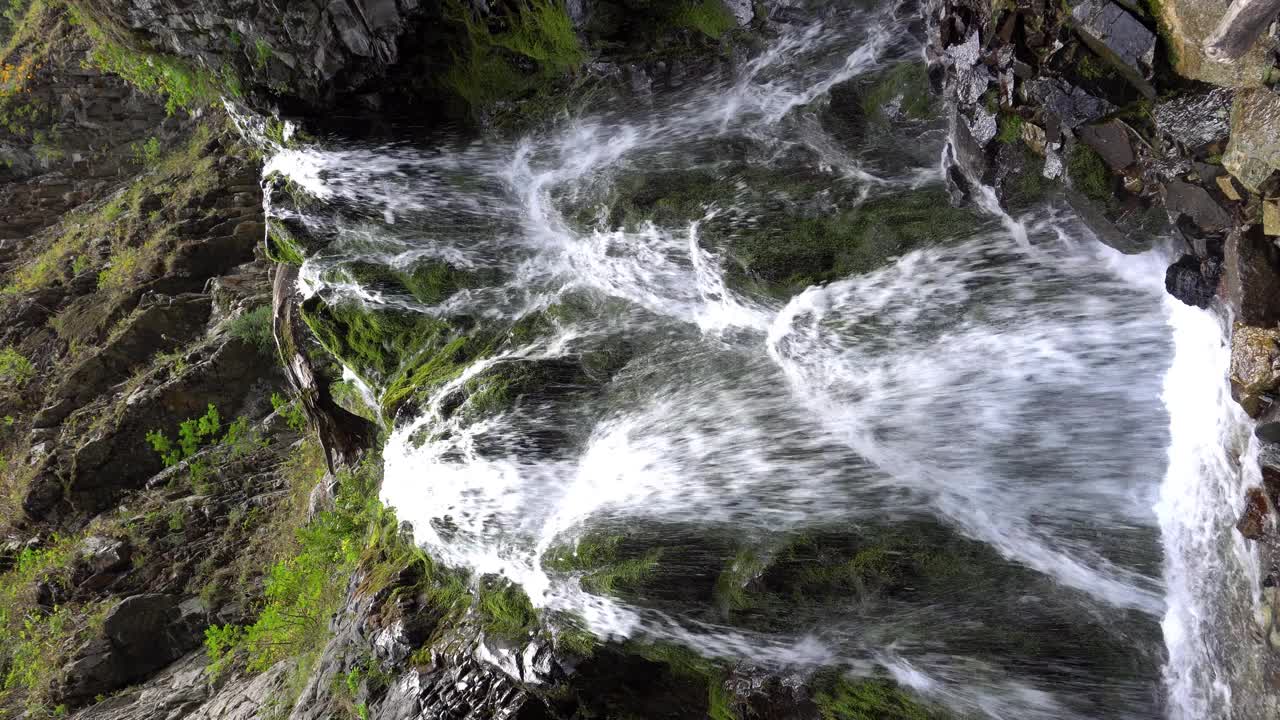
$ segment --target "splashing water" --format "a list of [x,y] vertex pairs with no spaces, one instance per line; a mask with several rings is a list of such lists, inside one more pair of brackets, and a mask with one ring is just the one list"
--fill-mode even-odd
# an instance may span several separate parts
[[[267,165],[325,204],[329,213],[271,212],[330,230],[330,245],[306,261],[299,283],[302,294],[508,329],[537,318],[546,329],[472,363],[396,422],[386,448],[383,499],[413,524],[417,540],[442,562],[514,580],[547,614],[570,613],[598,636],[682,643],[702,653],[779,669],[839,664],[858,674],[881,674],[968,715],[998,718],[1228,718],[1234,680],[1218,671],[1225,651],[1208,616],[1253,600],[1204,589],[1256,583],[1246,548],[1228,534],[1241,479],[1233,461],[1248,427],[1215,380],[1226,371],[1220,331],[1210,316],[1164,298],[1162,252],[1126,257],[1099,245],[1070,212],[1047,205],[1020,219],[976,213],[950,238],[881,256],[872,268],[797,292],[763,290],[735,266],[742,238],[771,227],[777,244],[804,244],[803,222],[939,190],[943,124],[898,117],[888,127],[842,135],[824,121],[832,93],[919,53],[905,18],[884,9],[854,12],[786,32],[736,75],[629,107],[567,119],[558,130],[508,144],[282,150]],[[618,534],[655,558],[652,578],[625,592],[601,591],[570,559],[599,533]],[[410,297],[339,272],[354,262],[407,271],[427,259],[485,277],[440,299]],[[555,392],[530,391],[509,406],[481,413],[476,386],[513,367],[547,372]],[[812,568],[833,564],[855,573],[888,566],[908,575],[873,589],[859,579],[836,593],[815,589]],[[681,213],[635,197],[690,177],[711,177],[714,193]],[[347,373],[370,398],[382,390],[352,367]]]

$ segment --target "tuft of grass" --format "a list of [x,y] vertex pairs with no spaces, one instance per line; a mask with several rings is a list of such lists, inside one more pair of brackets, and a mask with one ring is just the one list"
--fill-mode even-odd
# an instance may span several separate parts
[[273,328],[272,307],[264,304],[260,305],[240,314],[231,320],[228,331],[232,337],[242,340],[256,349],[261,356],[272,359],[276,357],[277,351]]
[[23,386],[33,378],[35,374],[34,366],[27,357],[12,347],[0,348],[0,379],[15,388]]

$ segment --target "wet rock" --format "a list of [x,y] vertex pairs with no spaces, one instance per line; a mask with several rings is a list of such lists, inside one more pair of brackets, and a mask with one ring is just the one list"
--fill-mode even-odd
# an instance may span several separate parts
[[1280,201],[1276,200],[1266,200],[1262,204],[1263,231],[1266,235],[1273,236],[1280,236]]
[[1231,346],[1230,379],[1233,396],[1251,417],[1258,417],[1265,406],[1266,400],[1280,385],[1280,330],[1260,328],[1237,323],[1232,333]]
[[1227,63],[1218,62],[1207,55],[1207,41],[1214,33],[1231,5],[1231,0],[1161,0],[1155,5],[1160,17],[1162,37],[1169,46],[1169,58],[1176,71],[1184,77],[1226,87],[1261,87],[1265,82],[1272,66],[1270,41],[1265,38],[1257,42],[1235,61]]
[[1264,89],[1240,91],[1236,96],[1231,115],[1231,139],[1223,159],[1223,164],[1249,191],[1258,192],[1262,185],[1280,166],[1280,95]]
[[1061,127],[1067,129],[1074,129],[1082,124],[1094,121],[1115,110],[1115,106],[1105,99],[1096,97],[1084,90],[1059,79],[1038,79],[1024,83],[1023,88],[1027,101],[1041,106],[1049,113],[1057,118]]
[[1154,63],[1156,39],[1154,34],[1132,15],[1115,3],[1104,0],[1085,0],[1072,9],[1071,16],[1078,33],[1092,49],[1118,70],[1123,77],[1148,97],[1155,97],[1155,90],[1149,81]]
[[1168,212],[1175,217],[1182,215],[1191,219],[1197,227],[1207,233],[1218,233],[1231,227],[1231,217],[1203,187],[1180,181],[1173,181],[1165,185],[1164,201]]
[[1257,541],[1263,539],[1267,534],[1271,525],[1271,512],[1269,503],[1264,492],[1261,488],[1250,488],[1247,492],[1244,511],[1237,523],[1236,528],[1246,539]]
[[1114,172],[1121,172],[1134,163],[1135,156],[1128,132],[1122,123],[1114,120],[1100,124],[1083,126],[1079,132],[1080,140],[1097,152]]
[[1219,278],[1218,267],[1203,261],[1195,255],[1185,254],[1169,267],[1166,272],[1165,284],[1166,290],[1169,294],[1188,305],[1201,308],[1208,308],[1216,295]]
[[1274,326],[1280,319],[1280,252],[1270,240],[1255,229],[1232,232],[1226,243],[1223,264],[1223,277],[1226,300],[1233,311],[1235,319],[1245,324],[1263,327]]
[[1231,89],[1215,88],[1204,92],[1184,94],[1157,104],[1153,110],[1153,120],[1159,132],[1188,148],[1198,148],[1227,137],[1230,132],[1232,100],[1235,94]]

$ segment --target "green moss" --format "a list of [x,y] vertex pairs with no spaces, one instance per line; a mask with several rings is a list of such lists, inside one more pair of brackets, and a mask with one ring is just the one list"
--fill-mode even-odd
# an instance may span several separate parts
[[1100,155],[1082,142],[1076,142],[1067,158],[1067,174],[1071,182],[1072,187],[1090,199],[1100,203],[1108,203],[1114,199],[1112,175]]
[[996,138],[999,142],[1006,144],[1015,144],[1021,142],[1022,135],[1023,119],[1019,115],[1011,113],[1002,113],[999,118],[999,129]]
[[269,227],[265,252],[268,258],[274,262],[300,266],[305,260],[305,248],[292,233],[277,223],[272,222]]
[[676,27],[694,30],[709,38],[718,40],[737,26],[736,18],[721,0],[686,0],[677,7],[670,20],[671,24]]
[[662,548],[651,548],[638,555],[626,556],[624,545],[625,535],[593,532],[585,535],[572,546],[557,546],[548,550],[543,559],[544,567],[559,572],[574,572],[582,574],[581,586],[593,594],[615,595],[625,588],[633,588],[653,574],[662,557]]
[[[586,59],[562,0],[523,0],[501,17],[485,21],[475,18],[468,7],[456,0],[450,0],[447,6],[452,18],[464,28],[465,42],[443,79],[444,85],[464,99],[474,112],[482,113],[500,101],[516,99],[537,91],[547,92],[554,80],[578,68]],[[537,70],[530,73],[529,64]]]
[[823,720],[939,720],[945,716],[937,711],[917,701],[890,681],[874,679],[856,680],[841,678],[830,687],[816,694],[814,699]]
[[492,576],[481,578],[478,596],[478,608],[482,616],[485,629],[490,633],[509,640],[518,640],[527,636],[537,624],[538,616],[528,597],[520,587],[507,580]]
[[733,696],[725,687],[724,683],[717,678],[710,681],[708,685],[708,710],[707,715],[710,720],[739,720],[739,715],[733,708]]
[[730,252],[748,275],[762,281],[773,290],[787,294],[808,286],[875,269],[891,258],[929,244],[970,234],[978,227],[978,221],[970,211],[953,207],[942,189],[931,189],[872,199],[860,206],[840,213],[798,219],[784,229],[768,229],[757,232],[744,232],[730,240]]
[[369,382],[376,385],[397,375],[408,360],[447,343],[452,330],[445,321],[420,313],[391,308],[368,307],[357,301],[346,301],[331,305],[316,297],[305,301],[300,308],[300,315],[325,348]]
[[899,63],[879,75],[862,97],[862,106],[865,116],[875,121],[886,122],[890,119],[886,112],[887,108],[897,102],[900,114],[912,119],[927,119],[933,115],[934,102],[925,63],[912,61]]

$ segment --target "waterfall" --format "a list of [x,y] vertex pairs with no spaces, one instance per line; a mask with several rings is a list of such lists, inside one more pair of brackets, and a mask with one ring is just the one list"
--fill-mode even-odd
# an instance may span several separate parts
[[[824,23],[791,28],[734,75],[660,97],[650,106],[591,110],[521,139],[372,146],[336,143],[278,151],[266,165],[317,200],[308,210],[270,209],[325,230],[334,241],[305,261],[298,290],[307,299],[422,317],[485,336],[492,346],[396,415],[385,449],[383,496],[437,561],[517,583],[546,618],[569,617],[599,638],[674,643],[710,657],[803,676],[825,666],[894,680],[967,716],[999,718],[1215,718],[1240,701],[1241,664],[1229,618],[1251,617],[1257,563],[1232,527],[1244,486],[1256,481],[1247,423],[1222,383],[1229,354],[1215,318],[1164,296],[1165,250],[1127,257],[1101,245],[1064,204],[1049,202],[1020,218],[947,208],[938,165],[946,123],[899,115],[851,130],[834,120],[831,96],[917,58],[919,46],[893,11],[859,9]],[[357,266],[406,275],[425,263],[467,276],[447,293],[412,293],[351,270]],[[802,281],[743,267],[784,249],[814,265],[846,262],[847,272]],[[603,536],[627,552],[631,579],[602,581],[584,559]],[[833,217],[857,228],[878,212],[890,219],[816,260],[802,254],[846,229],[821,224]],[[484,404],[513,371],[544,379],[497,408]],[[347,366],[347,377],[374,406],[388,391],[367,368]],[[843,568],[844,575],[821,586],[812,567]],[[926,237],[890,244],[897,222]]]

